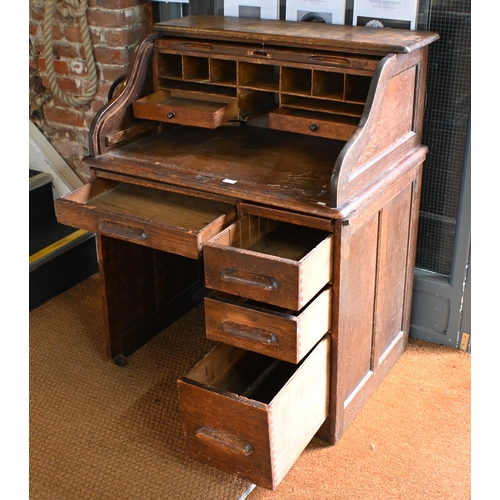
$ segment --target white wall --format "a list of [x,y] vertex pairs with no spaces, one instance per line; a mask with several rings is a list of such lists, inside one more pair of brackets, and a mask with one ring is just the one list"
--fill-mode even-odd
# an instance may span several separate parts
[[54,198],[58,198],[63,195],[83,185],[83,183],[80,179],[45,137],[30,119],[29,134],[29,168],[42,172],[48,173],[52,175],[54,188]]

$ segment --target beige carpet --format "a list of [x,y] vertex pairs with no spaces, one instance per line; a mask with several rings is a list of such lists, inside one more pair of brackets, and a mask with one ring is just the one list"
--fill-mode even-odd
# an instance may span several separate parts
[[[177,400],[176,380],[213,346],[204,337],[201,308],[197,308],[132,355],[126,368],[117,367],[105,357],[99,275],[95,275],[30,313],[30,499],[35,500],[196,500],[237,500],[250,484],[188,459],[184,455],[180,413]],[[336,446],[332,447],[314,439],[276,490],[272,492],[256,487],[248,496],[249,500],[273,499],[433,500],[470,499],[470,355],[457,350],[412,340],[410,347]]]

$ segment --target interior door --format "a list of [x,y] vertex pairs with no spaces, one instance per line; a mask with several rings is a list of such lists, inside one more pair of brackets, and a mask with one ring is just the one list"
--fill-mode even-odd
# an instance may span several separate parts
[[471,269],[471,169],[470,134],[469,138],[461,194],[461,201],[456,226],[455,248],[450,276],[448,276],[419,268],[415,269],[414,291],[412,309],[410,335],[431,342],[458,348],[470,352],[471,316],[471,295],[470,291]]
[[429,149],[423,172],[422,192],[410,335],[435,343],[470,350],[470,264],[471,230],[470,202],[471,194],[470,178],[471,166],[470,138],[471,92],[471,0],[459,2],[448,0],[434,2],[420,1],[419,29],[434,31],[440,34],[440,39],[430,47],[426,106],[422,141]]

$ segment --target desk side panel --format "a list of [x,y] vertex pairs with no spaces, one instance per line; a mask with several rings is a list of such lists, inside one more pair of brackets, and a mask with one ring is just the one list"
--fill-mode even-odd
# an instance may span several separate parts
[[411,297],[420,186],[421,164],[412,166],[363,210],[353,215],[351,219],[336,222],[336,233],[339,237],[334,256],[334,273],[333,302],[331,398],[329,440],[335,444],[389,371],[406,349],[409,331],[408,319]]
[[96,114],[92,123],[89,135],[89,148],[90,156],[96,156],[121,146],[158,130],[158,122],[134,119],[132,104],[140,98],[151,93],[154,89],[152,64],[151,63],[154,45],[154,40],[158,37],[157,33],[147,36],[136,48],[129,70],[117,94]]
[[358,127],[343,149],[336,161],[333,171],[330,198],[331,206],[339,206],[353,199],[393,169],[396,164],[420,147],[426,87],[428,48],[426,47],[410,54],[392,54],[382,60],[372,81],[366,106]]

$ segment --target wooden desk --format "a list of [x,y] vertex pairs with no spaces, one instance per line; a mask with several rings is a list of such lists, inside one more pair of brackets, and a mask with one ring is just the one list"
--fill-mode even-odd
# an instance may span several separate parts
[[96,232],[110,358],[123,367],[129,355],[203,299],[208,337],[221,343],[177,383],[189,456],[273,490],[315,434],[334,444],[406,348],[408,335],[421,176],[426,149],[421,143],[428,45],[438,38],[434,33],[203,16],[159,23],[138,48],[122,91],[96,116],[91,131],[89,156],[83,160],[92,171],[92,182],[55,202],[59,222]]

